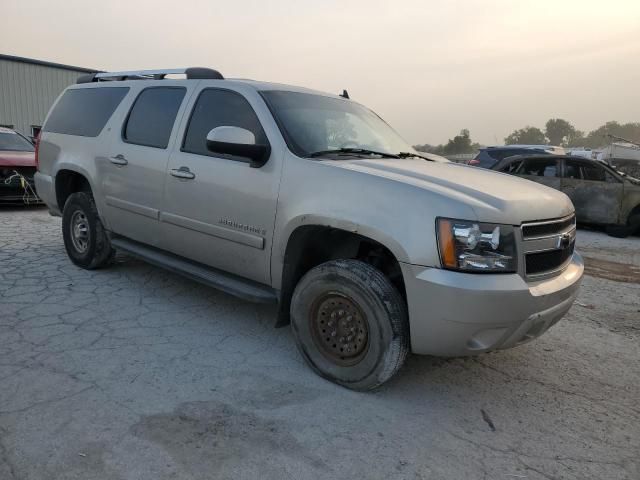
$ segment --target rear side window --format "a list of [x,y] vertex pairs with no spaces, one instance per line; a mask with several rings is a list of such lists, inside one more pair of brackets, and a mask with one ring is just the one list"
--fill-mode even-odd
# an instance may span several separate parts
[[42,131],[72,135],[90,137],[95,137],[99,135],[107,122],[128,91],[129,87],[101,87],[97,88],[72,89],[66,91],[55,106],[42,130]]
[[478,162],[478,165],[484,168],[491,168],[496,162],[496,160],[492,157],[489,154],[486,150],[481,150],[475,158]]
[[516,152],[512,150],[488,150],[487,152],[489,156],[495,160],[501,160],[508,157],[516,154]]
[[202,91],[193,109],[189,123],[186,131],[182,150],[191,153],[213,156],[220,156],[210,152],[206,145],[206,137],[211,129],[221,126],[233,126],[247,129],[253,133],[257,144],[268,144],[266,136],[254,111],[246,99],[238,93],[226,90],[216,89],[208,89]]
[[556,159],[552,158],[548,159],[528,159],[523,162],[523,166],[518,173],[523,175],[527,175],[545,177],[557,177],[557,164]]
[[172,129],[180,106],[185,95],[186,89],[182,87],[152,87],[144,90],[140,93],[133,105],[123,128],[123,138],[125,142],[146,146],[165,149],[168,145]]

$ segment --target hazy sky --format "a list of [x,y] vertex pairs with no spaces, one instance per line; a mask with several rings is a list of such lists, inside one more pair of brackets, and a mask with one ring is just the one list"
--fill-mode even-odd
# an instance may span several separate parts
[[261,1],[177,0],[100,0],[0,0],[0,49],[4,53],[94,68],[113,70],[194,66],[208,66],[219,69],[225,76],[284,82],[338,93],[347,87],[351,97],[375,110],[412,143],[443,143],[463,128],[469,128],[473,139],[486,144],[500,143],[510,131],[528,124],[542,127],[549,117],[564,117],[580,129],[589,130],[609,120],[640,121],[640,0],[409,0],[405,1],[347,0],[265,0]]

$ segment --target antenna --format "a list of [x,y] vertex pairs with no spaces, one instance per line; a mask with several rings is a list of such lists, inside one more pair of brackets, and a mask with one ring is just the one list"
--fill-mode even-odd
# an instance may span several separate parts
[[338,95],[346,99],[350,99],[348,92],[346,89],[343,89],[343,90],[342,94]]

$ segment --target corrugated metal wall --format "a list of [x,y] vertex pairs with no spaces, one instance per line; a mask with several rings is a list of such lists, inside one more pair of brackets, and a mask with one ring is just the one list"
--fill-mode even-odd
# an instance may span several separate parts
[[15,129],[26,135],[31,135],[31,125],[41,126],[50,107],[62,90],[69,85],[75,83],[76,79],[84,73],[65,69],[0,59],[0,125],[13,125]]

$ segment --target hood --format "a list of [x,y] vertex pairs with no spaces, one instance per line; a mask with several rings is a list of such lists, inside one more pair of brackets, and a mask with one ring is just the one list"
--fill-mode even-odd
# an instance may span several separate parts
[[11,151],[6,151],[0,150],[0,167],[35,167],[35,152]]
[[367,159],[347,161],[324,161],[332,166],[386,178],[411,185],[445,197],[471,207],[477,215],[476,221],[518,225],[523,222],[558,218],[574,213],[574,208],[569,198],[561,192],[534,182],[494,171],[452,163],[440,163],[411,158],[407,159]]

